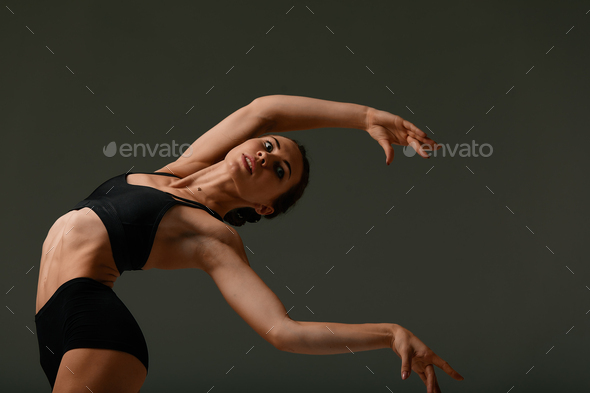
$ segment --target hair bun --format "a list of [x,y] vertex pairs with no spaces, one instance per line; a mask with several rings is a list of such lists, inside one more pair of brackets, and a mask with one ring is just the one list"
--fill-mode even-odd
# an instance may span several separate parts
[[255,223],[261,219],[261,215],[257,213],[255,209],[247,207],[244,207],[230,210],[225,216],[223,220],[234,226],[243,226],[246,222]]

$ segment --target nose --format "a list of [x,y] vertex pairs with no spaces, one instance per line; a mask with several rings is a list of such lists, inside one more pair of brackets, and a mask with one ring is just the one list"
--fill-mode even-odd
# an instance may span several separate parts
[[269,162],[272,158],[272,154],[266,151],[259,151],[257,154],[259,161],[261,165],[266,166],[267,162]]

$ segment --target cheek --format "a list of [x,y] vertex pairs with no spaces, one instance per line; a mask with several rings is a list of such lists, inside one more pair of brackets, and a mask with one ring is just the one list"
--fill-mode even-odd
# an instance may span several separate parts
[[259,177],[258,182],[256,186],[258,194],[266,196],[274,199],[279,196],[286,192],[288,188],[283,184],[281,182],[277,175],[270,172],[268,172],[263,175]]

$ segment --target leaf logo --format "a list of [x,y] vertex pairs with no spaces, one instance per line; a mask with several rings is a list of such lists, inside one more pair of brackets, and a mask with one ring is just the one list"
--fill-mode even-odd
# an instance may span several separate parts
[[111,141],[107,146],[103,147],[103,152],[106,157],[113,157],[115,154],[117,150],[115,141]]
[[416,152],[413,147],[412,147],[409,145],[403,147],[403,152],[405,156],[409,157],[413,157],[416,153]]

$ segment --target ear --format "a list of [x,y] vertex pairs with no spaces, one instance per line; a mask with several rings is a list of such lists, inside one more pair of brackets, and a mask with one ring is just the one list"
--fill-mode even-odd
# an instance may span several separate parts
[[274,212],[274,208],[270,206],[260,204],[256,204],[255,209],[256,212],[261,215],[269,215],[273,213]]

